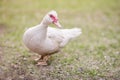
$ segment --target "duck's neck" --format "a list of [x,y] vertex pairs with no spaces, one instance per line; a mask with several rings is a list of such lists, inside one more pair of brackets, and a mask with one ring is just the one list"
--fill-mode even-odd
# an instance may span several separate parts
[[47,31],[48,25],[47,25],[42,22],[41,22],[38,27],[39,27],[40,34],[39,34],[41,37],[41,39],[46,39],[47,35]]

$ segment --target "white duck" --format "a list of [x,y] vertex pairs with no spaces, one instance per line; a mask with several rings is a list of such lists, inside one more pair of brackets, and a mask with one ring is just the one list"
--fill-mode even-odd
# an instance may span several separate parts
[[52,23],[56,25],[56,26],[60,28],[61,26],[58,20],[57,14],[56,11],[53,10],[48,13],[46,15],[43,19],[41,23],[31,28],[30,28],[27,30],[26,31],[23,36],[23,41],[27,48],[28,48],[32,51],[39,54],[40,55],[42,56],[36,61],[38,61],[37,65],[47,65],[47,61],[50,55],[52,54],[60,51],[62,47],[63,47],[72,39],[80,35],[81,33],[81,29],[76,28],[70,29],[60,29],[49,27],[48,25]]

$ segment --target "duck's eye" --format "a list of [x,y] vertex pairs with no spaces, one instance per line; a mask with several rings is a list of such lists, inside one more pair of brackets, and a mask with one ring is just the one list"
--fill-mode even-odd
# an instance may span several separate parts
[[52,14],[48,15],[52,18],[54,17]]
[[53,22],[57,22],[59,20],[53,15],[51,14],[49,15],[50,17],[53,21]]

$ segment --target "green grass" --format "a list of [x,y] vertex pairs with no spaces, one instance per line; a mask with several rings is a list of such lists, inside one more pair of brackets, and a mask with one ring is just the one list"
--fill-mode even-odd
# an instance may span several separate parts
[[[1,0],[0,3],[0,80],[35,80],[90,80],[119,80],[120,78],[120,0],[56,0],[52,1],[44,0]],[[25,47],[22,42],[22,37],[25,30],[25,29],[35,25],[41,22],[42,19],[47,12],[53,9],[57,11],[60,19],[59,19],[64,28],[69,28],[78,27],[82,29],[82,35],[75,40],[70,42],[62,51],[57,54],[53,55],[50,59],[49,64],[51,65],[44,67],[37,67],[33,59],[35,55],[34,53],[28,51]]]

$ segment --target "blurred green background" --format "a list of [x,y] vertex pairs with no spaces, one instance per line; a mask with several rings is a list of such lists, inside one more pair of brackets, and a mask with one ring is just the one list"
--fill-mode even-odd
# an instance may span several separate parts
[[[120,0],[0,0],[0,79],[3,80],[9,79],[18,80],[81,80],[119,80],[120,78]],[[82,35],[78,38],[76,40],[72,41],[58,54],[53,55],[50,60],[50,65],[46,67],[37,67],[34,62],[33,57],[36,55],[31,52],[28,51],[25,47],[22,42],[22,38],[23,34],[26,29],[35,25],[39,24],[46,13],[50,11],[51,10],[56,10],[58,14],[60,23],[65,27],[63,28],[72,28],[77,27],[82,29]],[[54,27],[56,26],[52,25],[50,25]]]

